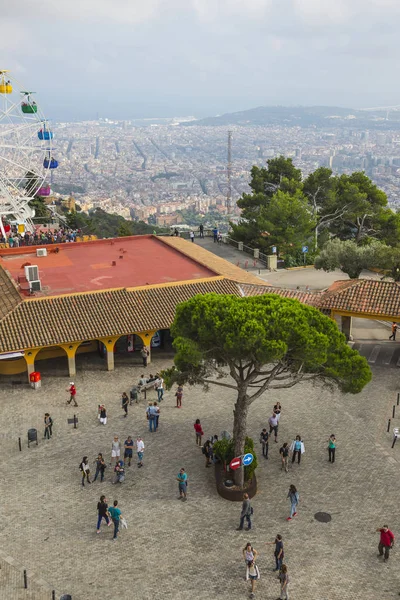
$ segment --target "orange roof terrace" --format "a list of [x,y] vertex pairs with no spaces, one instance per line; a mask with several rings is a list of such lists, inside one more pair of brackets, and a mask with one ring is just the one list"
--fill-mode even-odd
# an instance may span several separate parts
[[[35,296],[51,296],[98,290],[146,286],[214,277],[220,274],[181,252],[155,236],[147,235],[73,243],[67,243],[42,246],[23,246],[11,249],[0,249],[0,263],[11,275],[14,281],[21,284],[21,290],[29,294],[28,286],[24,285],[24,265],[38,265],[40,279],[42,288],[41,292],[35,292]],[[47,256],[36,256],[36,250],[43,247],[47,248]]]

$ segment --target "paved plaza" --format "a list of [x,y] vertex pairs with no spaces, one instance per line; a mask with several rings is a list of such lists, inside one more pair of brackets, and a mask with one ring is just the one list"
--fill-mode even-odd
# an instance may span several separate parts
[[[196,600],[248,598],[249,592],[241,549],[250,540],[261,556],[258,562],[261,574],[255,597],[272,600],[279,596],[279,584],[273,571],[273,546],[265,546],[280,532],[283,537],[293,600],[359,600],[395,599],[400,592],[399,551],[396,546],[387,565],[376,558],[379,536],[374,530],[386,522],[400,539],[399,499],[400,495],[400,443],[391,450],[391,437],[385,429],[400,386],[397,369],[374,366],[374,379],[359,396],[342,395],[317,386],[301,386],[267,394],[250,407],[247,431],[257,441],[277,399],[283,406],[278,442],[291,441],[297,433],[302,435],[306,446],[301,465],[293,465],[288,474],[281,472],[277,444],[270,443],[270,460],[266,461],[259,450],[258,492],[254,500],[254,530],[237,532],[240,507],[217,496],[213,469],[206,469],[203,455],[195,443],[193,420],[200,418],[206,435],[232,430],[233,392],[224,388],[213,388],[205,394],[200,387],[185,390],[182,409],[176,410],[173,393],[166,393],[161,409],[159,432],[148,433],[144,401],[130,408],[128,418],[124,419],[119,396],[141,377],[142,367],[118,364],[115,372],[103,371],[81,359],[77,376],[79,427],[75,430],[67,422],[75,408],[65,406],[68,379],[56,371],[44,376],[42,389],[35,391],[4,379],[0,381],[0,448],[2,459],[0,531],[3,551],[39,575],[60,593],[71,593],[73,600]],[[78,466],[83,456],[88,454],[93,473],[94,459],[100,450],[109,458],[112,438],[116,432],[123,442],[128,435],[142,435],[145,443],[144,468],[127,467],[126,483],[112,486],[110,467],[103,485],[98,481],[82,489]],[[101,493],[111,502],[116,497],[129,526],[113,544],[111,528],[103,527],[100,535],[96,535],[96,506]],[[288,524],[289,503],[286,497],[290,483],[296,484],[300,494],[299,515]],[[189,475],[188,502],[179,502],[176,475],[182,465]],[[55,421],[52,440],[43,440],[42,415],[48,410]],[[327,439],[334,432],[338,441],[336,464],[327,462]],[[39,445],[27,448],[26,431],[33,426],[40,431]],[[96,405],[106,403],[109,419],[106,426],[99,425]],[[145,372],[149,374],[171,364],[171,359],[156,359]],[[313,516],[321,511],[331,514],[331,523],[319,523]],[[18,436],[22,436],[23,450],[18,452]],[[0,600],[13,600],[0,590]]]

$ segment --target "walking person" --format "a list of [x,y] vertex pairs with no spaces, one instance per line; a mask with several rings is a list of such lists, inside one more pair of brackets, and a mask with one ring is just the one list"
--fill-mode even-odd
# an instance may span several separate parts
[[275,546],[274,552],[275,562],[275,567],[274,571],[280,571],[281,569],[284,556],[284,550],[283,546],[282,535],[278,534],[277,534],[275,539],[274,542],[267,542],[266,545],[270,545],[274,544]]
[[334,434],[331,434],[331,435],[328,441],[328,448],[329,462],[335,463],[336,438]]
[[99,411],[99,420],[102,425],[106,425],[107,421],[107,416],[106,409],[105,405],[101,404],[103,405],[99,405],[98,409]]
[[195,235],[193,230],[191,230],[189,236],[190,234],[190,238],[191,242],[194,242]]
[[110,466],[114,465],[113,464],[113,460],[115,459],[115,463],[117,462],[117,458],[119,461],[120,455],[120,443],[119,439],[117,435],[115,435],[113,441],[112,440],[111,455],[111,459]]
[[144,368],[145,367],[147,367],[147,363],[149,355],[149,352],[146,346],[143,346],[140,352],[142,359]]
[[196,438],[196,445],[200,446],[201,448],[202,444],[202,437],[204,434],[200,421],[200,419],[196,419],[194,426]]
[[80,467],[79,467],[82,473],[82,487],[86,486],[85,485],[85,480],[86,478],[88,484],[90,484],[91,483],[89,479],[90,474],[90,470],[87,456],[84,456],[81,463],[80,462]]
[[287,442],[285,442],[279,451],[281,458],[281,470],[286,470],[284,471],[288,472],[289,460],[289,447]]
[[183,390],[183,386],[179,385],[177,389],[175,394],[176,398],[176,406],[177,408],[181,408],[182,404]]
[[269,434],[266,428],[264,428],[261,433],[260,436],[260,442],[262,445],[262,453],[265,458],[268,459],[269,439]]
[[49,413],[45,413],[44,418],[45,429],[44,430],[44,438],[50,439],[51,436],[52,438],[52,427],[53,421]]
[[268,421],[270,429],[269,433],[270,435],[273,431],[274,433],[275,439],[275,443],[279,442],[278,441],[278,426],[279,420],[276,414],[274,412],[271,417],[270,417]]
[[119,530],[120,520],[122,515],[121,511],[118,507],[118,501],[114,499],[113,506],[108,509],[108,511],[114,525],[114,530],[113,539],[114,543],[117,539],[118,534]]
[[131,462],[133,454],[133,441],[130,435],[124,442],[124,455],[125,463],[127,459],[128,461],[128,466],[131,466]]
[[144,467],[143,466],[143,458],[145,445],[141,437],[139,435],[136,442],[138,461],[138,468]]
[[156,432],[155,421],[156,410],[155,412],[154,406],[152,402],[149,402],[148,406],[146,410],[146,417],[148,421],[149,427],[149,432]]
[[255,598],[255,585],[257,580],[260,579],[260,573],[257,565],[256,564],[254,558],[252,561],[247,563],[246,572],[246,581],[250,580],[251,582],[251,587],[250,598]]
[[293,485],[294,484],[290,485],[289,490],[287,497],[289,498],[291,505],[291,511],[290,515],[287,519],[287,521],[291,521],[293,517],[297,515],[298,506],[299,500],[299,494],[295,486]]
[[242,508],[240,516],[240,524],[237,530],[243,530],[244,522],[245,518],[247,522],[248,527],[247,525],[246,531],[251,530],[252,525],[251,520],[252,510],[250,501],[248,493],[244,493],[243,497]]
[[393,322],[391,326],[391,334],[389,337],[389,341],[391,338],[394,342],[396,340],[396,336],[397,330],[398,327],[396,322]]
[[388,525],[383,525],[383,528],[377,528],[376,531],[380,533],[380,539],[378,547],[379,552],[378,557],[379,559],[384,553],[384,562],[387,562],[389,558],[389,550],[393,547],[395,539],[394,534],[389,530]]
[[103,494],[100,498],[100,500],[97,505],[98,516],[97,525],[97,534],[101,533],[100,532],[100,528],[103,517],[106,522],[107,526],[111,526],[111,522],[108,515],[108,506],[106,498]]
[[213,239],[214,243],[217,243],[218,238],[218,234],[219,232],[217,227],[215,226],[213,229]]
[[156,388],[158,397],[158,402],[160,402],[163,400],[164,388],[164,380],[161,376],[160,374],[156,374],[157,380]]
[[273,412],[276,414],[279,424],[279,422],[281,415],[281,403],[278,401],[277,401],[273,408]]
[[205,467],[207,467],[211,466],[212,448],[212,446],[210,440],[207,440],[204,445],[202,450],[206,460]]
[[186,501],[187,499],[187,473],[186,473],[184,468],[181,468],[177,476],[179,493],[179,499],[182,499],[182,501]]
[[160,413],[160,409],[157,402],[156,401],[153,403],[153,407],[155,422],[155,431],[157,431],[159,422]]
[[100,473],[100,481],[103,482],[104,480],[104,473],[106,466],[105,460],[104,459],[102,453],[99,453],[96,459],[96,467],[95,476],[93,481],[96,481]]
[[286,564],[282,564],[281,571],[279,576],[281,588],[280,595],[278,599],[276,600],[289,600],[289,577]]
[[128,414],[128,410],[129,400],[128,396],[126,392],[125,391],[122,395],[121,404],[122,402],[122,407],[125,413],[124,416],[126,418]]
[[76,395],[77,391],[74,382],[70,382],[69,387],[67,390],[68,391],[70,395],[70,399],[67,401],[67,405],[68,405],[72,402],[70,401],[74,401],[74,406],[76,406],[77,408],[78,405],[76,401]]
[[292,455],[292,465],[295,461],[297,455],[298,459],[298,463],[299,465],[301,460],[301,456],[305,451],[305,447],[300,435],[297,435],[295,439],[292,443],[290,447],[290,451]]

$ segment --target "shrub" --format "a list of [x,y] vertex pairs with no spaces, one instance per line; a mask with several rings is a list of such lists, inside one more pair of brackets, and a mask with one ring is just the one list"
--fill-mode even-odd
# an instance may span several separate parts
[[[221,439],[214,444],[214,454],[222,461],[225,470],[226,467],[235,456],[234,453],[234,440]],[[246,436],[244,452],[253,454],[254,458],[252,464],[244,468],[244,478],[246,482],[252,479],[254,472],[258,464],[257,458],[254,449],[254,442],[252,438]]]

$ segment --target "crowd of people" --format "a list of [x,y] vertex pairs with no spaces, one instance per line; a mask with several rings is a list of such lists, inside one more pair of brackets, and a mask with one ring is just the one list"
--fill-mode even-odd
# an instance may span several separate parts
[[75,242],[82,234],[81,230],[77,229],[61,228],[53,230],[48,230],[44,231],[39,229],[34,232],[19,233],[16,226],[11,226],[10,231],[6,233],[6,238],[0,234],[0,243],[4,244],[8,244],[10,248],[24,246],[67,243]]

